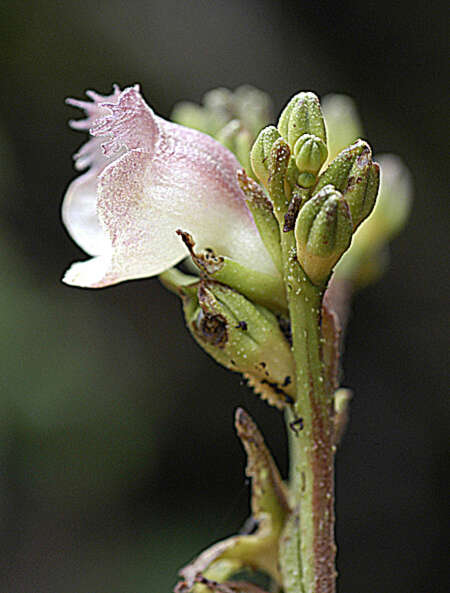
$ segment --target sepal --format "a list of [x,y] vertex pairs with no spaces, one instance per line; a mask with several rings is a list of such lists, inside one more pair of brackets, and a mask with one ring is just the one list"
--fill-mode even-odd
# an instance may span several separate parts
[[280,240],[280,231],[279,226],[274,214],[273,205],[261,187],[253,179],[248,176],[244,170],[238,170],[237,175],[238,183],[246,198],[246,203],[252,215],[262,240],[274,263],[280,273],[282,272],[282,266]]
[[208,248],[199,252],[195,251],[195,242],[189,233],[178,229],[176,234],[180,235],[190,254],[193,262],[197,267],[202,275],[220,282],[236,290],[254,302],[262,305],[278,313],[285,312],[287,308],[286,296],[281,276],[268,274],[248,268],[228,257],[217,255],[212,249]]
[[314,284],[321,285],[327,280],[335,264],[350,244],[352,235],[352,221],[349,208],[341,193],[336,190],[331,185],[327,185],[318,193],[311,198],[301,209],[298,215],[295,228],[295,233],[297,248],[297,258],[305,272]]

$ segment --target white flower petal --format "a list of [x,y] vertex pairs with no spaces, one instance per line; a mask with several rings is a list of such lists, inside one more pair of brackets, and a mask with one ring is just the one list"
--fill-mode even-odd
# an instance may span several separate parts
[[[95,185],[90,178],[73,182],[64,205],[64,219],[73,237],[85,250],[94,255],[107,255],[102,268],[94,265],[96,272],[102,270],[103,278],[91,273],[90,262],[82,262],[76,266],[76,275],[70,273],[70,281],[85,286],[102,286],[130,279],[156,275],[173,266],[186,256],[185,248],[175,231],[180,228],[192,234],[199,248],[211,247],[219,254],[228,256],[251,268],[277,275],[275,268],[261,240],[236,179],[236,173],[239,165],[233,154],[209,136],[165,121],[154,114],[141,97],[137,87],[131,87],[122,92],[115,103],[106,104],[112,113],[93,124],[91,132],[107,140],[103,146],[106,154],[116,156],[98,175],[97,196],[95,209],[100,223],[96,226],[93,206]],[[81,273],[84,265],[87,273]]]
[[62,280],[67,284],[82,287],[100,287],[115,283],[114,277],[108,275],[111,269],[111,261],[109,256],[98,256],[86,261],[74,263],[66,272]]
[[104,254],[111,250],[111,242],[101,226],[97,214],[97,185],[98,179],[95,172],[88,172],[71,182],[66,193],[62,208],[62,219],[69,233],[77,244],[88,254],[94,256]]

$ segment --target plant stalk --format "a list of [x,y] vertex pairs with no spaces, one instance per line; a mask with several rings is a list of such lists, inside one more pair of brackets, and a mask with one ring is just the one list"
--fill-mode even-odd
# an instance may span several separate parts
[[298,535],[296,539],[299,543],[297,571],[302,574],[303,593],[334,593],[336,580],[335,561],[336,547],[334,541],[334,457],[332,411],[332,397],[326,379],[322,355],[321,314],[323,290],[312,284],[299,265],[295,256],[293,232],[284,233],[282,241],[285,276],[291,323],[294,355],[296,366],[296,401],[293,407],[293,418],[288,418],[288,430],[294,430],[294,436],[290,440],[292,498],[299,510]]

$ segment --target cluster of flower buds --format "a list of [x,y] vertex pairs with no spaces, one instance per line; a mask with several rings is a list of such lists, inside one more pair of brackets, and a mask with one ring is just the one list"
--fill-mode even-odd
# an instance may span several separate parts
[[295,231],[298,261],[313,283],[319,285],[325,284],[335,265],[350,245],[353,234],[358,227],[369,215],[374,207],[379,185],[379,167],[372,159],[371,149],[366,142],[359,140],[343,150],[325,166],[328,156],[326,127],[319,100],[314,93],[302,92],[292,98],[280,115],[277,127],[269,126],[261,131],[253,146],[250,158],[254,174],[270,195],[270,184],[276,173],[274,154],[282,144],[289,150],[289,159],[285,174],[285,191],[291,201],[286,215],[290,221],[284,227],[284,232]]
[[173,110],[171,119],[177,123],[201,131],[215,138],[235,154],[244,168],[250,171],[249,152],[257,133],[271,120],[272,108],[271,101],[268,95],[262,91],[250,85],[243,85],[232,91],[225,88],[213,89],[205,94],[201,105],[186,101],[178,103]]

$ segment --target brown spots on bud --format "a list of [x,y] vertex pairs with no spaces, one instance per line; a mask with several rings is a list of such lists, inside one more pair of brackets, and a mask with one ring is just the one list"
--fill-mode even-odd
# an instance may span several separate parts
[[288,232],[294,230],[297,217],[299,211],[303,200],[302,194],[293,191],[293,196],[289,204],[288,209],[285,215],[284,219],[284,223],[283,232]]
[[246,199],[251,203],[263,209],[273,213],[273,206],[261,187],[257,182],[247,175],[244,169],[242,169],[237,171],[237,179],[241,189],[245,195]]
[[220,348],[224,348],[228,340],[227,323],[225,318],[219,314],[213,314],[200,310],[196,320],[193,324],[194,331],[199,337],[201,339],[208,343]]

